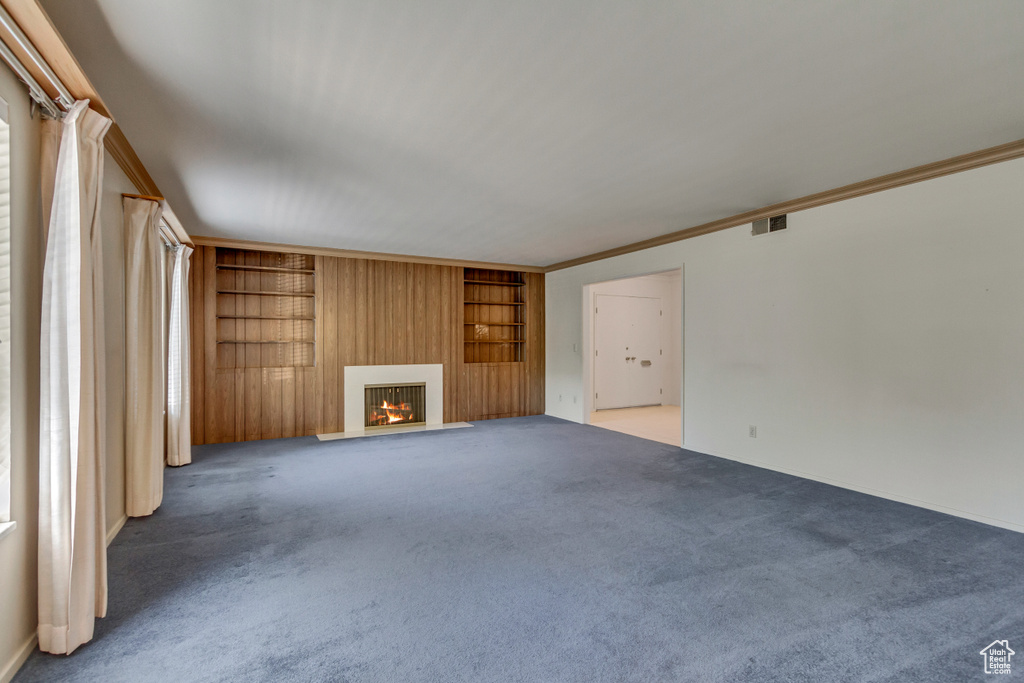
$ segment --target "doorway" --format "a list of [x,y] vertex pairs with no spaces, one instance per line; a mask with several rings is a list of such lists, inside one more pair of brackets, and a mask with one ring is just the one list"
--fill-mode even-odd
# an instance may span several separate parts
[[584,351],[589,362],[585,364],[585,421],[592,425],[679,446],[682,440],[682,270],[678,269],[664,272],[587,285],[584,292]]

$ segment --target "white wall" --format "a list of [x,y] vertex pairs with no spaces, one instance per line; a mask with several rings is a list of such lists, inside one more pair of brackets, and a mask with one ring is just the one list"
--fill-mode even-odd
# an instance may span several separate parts
[[[37,576],[39,384],[39,339],[44,243],[40,220],[39,117],[29,118],[29,100],[25,88],[5,66],[0,66],[0,94],[9,104],[11,133],[12,365],[12,519],[18,524],[14,531],[0,540],[0,683],[11,677],[32,645],[37,623]],[[108,536],[124,519],[124,277],[123,273],[124,247],[120,192],[136,191],[120,169],[107,154],[101,211],[104,257],[104,294],[107,331],[107,388],[106,508]]]
[[660,342],[664,353],[659,364],[663,377],[662,405],[680,405],[682,340],[681,335],[681,298],[682,276],[679,270],[669,272],[597,283],[586,288],[589,305],[583,309],[583,329],[589,331],[584,336],[582,357],[589,360],[583,364],[584,386],[591,389],[583,393],[584,405],[584,419],[593,410],[594,336],[594,319],[591,314],[596,304],[596,295],[612,295],[660,298],[663,312],[660,330]]
[[[1024,531],[1024,463],[1021,430],[1024,419],[1024,294],[1024,160],[1016,160],[789,215],[789,230],[753,239],[748,225],[546,275],[547,357],[546,408],[551,415],[582,422],[582,404],[556,398],[578,396],[582,391],[581,329],[583,284],[684,266],[684,447],[777,469]],[[748,438],[748,425],[757,425],[758,438]]]

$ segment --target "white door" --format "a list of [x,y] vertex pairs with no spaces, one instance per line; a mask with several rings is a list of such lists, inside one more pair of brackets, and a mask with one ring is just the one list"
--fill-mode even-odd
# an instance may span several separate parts
[[660,362],[661,358],[661,298],[655,298],[612,295],[596,295],[594,325],[595,331],[594,384],[596,410],[661,404]]

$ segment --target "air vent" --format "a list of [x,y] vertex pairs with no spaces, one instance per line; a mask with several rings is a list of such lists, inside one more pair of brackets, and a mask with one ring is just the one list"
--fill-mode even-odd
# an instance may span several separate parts
[[757,236],[786,229],[786,214],[778,216],[757,220],[752,223],[752,235]]

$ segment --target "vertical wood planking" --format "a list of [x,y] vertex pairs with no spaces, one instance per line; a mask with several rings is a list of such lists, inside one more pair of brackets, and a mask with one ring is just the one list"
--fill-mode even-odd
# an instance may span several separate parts
[[396,310],[395,303],[395,297],[392,288],[396,279],[395,274],[396,264],[389,261],[384,263],[384,287],[377,295],[377,301],[385,310],[385,320],[384,343],[385,353],[382,364],[394,364],[396,355],[395,314]]
[[[316,361],[312,385],[312,402],[314,407],[312,411],[313,429],[316,433],[325,433],[329,431],[325,429],[324,394],[324,380],[327,354],[326,349],[324,315],[324,300],[330,296],[326,271],[328,257],[316,256],[315,265],[317,281],[317,295],[315,301],[315,314],[317,330]],[[307,399],[309,396],[309,384],[307,380]]]
[[211,247],[204,247],[204,278],[207,288],[205,294],[205,320],[204,333],[208,352],[206,356],[206,380],[207,394],[212,403],[211,410],[207,410],[205,417],[207,439],[213,443],[217,443],[231,440],[233,436],[233,387],[224,382],[219,382],[218,353],[216,330],[217,292],[216,250]]
[[296,376],[299,372],[299,368],[282,368],[280,380],[281,388],[281,412],[282,420],[280,433],[282,437],[293,437],[299,434],[296,425],[297,416],[296,411]]
[[338,309],[340,301],[340,294],[337,280],[339,259],[332,257],[324,257],[323,291],[323,326],[324,332],[323,345],[324,349],[323,390],[323,415],[322,428],[326,433],[341,431],[338,421],[339,407],[338,402],[339,351],[338,340]]
[[374,326],[375,334],[372,358],[369,364],[386,364],[387,336],[387,311],[384,302],[383,294],[386,290],[386,261],[372,261],[373,269],[373,277],[369,300],[374,320]]
[[368,334],[368,324],[367,313],[368,309],[367,294],[367,260],[359,259],[354,262],[354,300],[352,304],[355,309],[355,321],[352,333],[355,338],[355,345],[354,356],[352,360],[352,365],[362,365],[367,364],[369,339]]
[[193,444],[206,444],[205,425],[205,401],[206,393],[205,376],[206,370],[205,347],[205,291],[204,280],[205,270],[204,263],[205,249],[200,247],[193,251],[189,272],[190,350],[190,382],[191,392],[190,409],[191,439]]
[[392,276],[395,289],[394,296],[390,298],[394,309],[393,324],[394,343],[392,356],[390,362],[394,364],[404,364],[408,362],[407,357],[410,341],[408,331],[409,297],[408,276],[409,264],[392,263]]
[[[543,412],[544,350],[543,275],[485,271],[458,267],[362,259],[252,252],[202,247],[196,251],[191,274],[193,375],[193,439],[196,444],[343,431],[343,369],[349,365],[442,363],[443,367],[444,418],[447,422]],[[489,341],[523,339],[522,345],[468,344],[476,330],[463,324],[468,313],[490,326],[482,332]],[[313,269],[315,275],[215,268],[219,258],[221,263]],[[315,291],[315,299],[216,293],[221,290]],[[466,278],[510,283],[523,276],[523,288],[467,284]],[[505,302],[523,301],[524,307],[463,304],[465,300]],[[313,344],[257,344],[273,339],[289,341],[309,339]],[[222,315],[254,316],[255,320],[216,317]],[[309,322],[278,319],[313,316]],[[496,324],[522,321],[523,327]],[[218,338],[242,342],[216,344]]]
[[410,298],[412,307],[412,341],[409,345],[408,363],[416,363],[438,362],[436,358],[430,352],[431,338],[426,333],[426,264],[411,264],[412,294]]
[[455,421],[455,411],[452,402],[452,379],[453,365],[449,357],[452,336],[448,331],[455,328],[450,319],[450,300],[447,284],[447,267],[435,266],[433,273],[436,283],[437,319],[435,325],[438,332],[438,354],[439,362],[443,363],[444,403],[443,418],[445,422]]
[[543,274],[527,274],[529,302],[527,307],[530,318],[527,328],[530,336],[530,341],[527,347],[530,353],[529,365],[530,369],[530,380],[528,384],[531,398],[526,414],[543,414],[545,410],[545,306],[545,282]]
[[339,431],[344,429],[344,366],[357,364],[356,351],[358,330],[356,328],[356,261],[348,258],[339,260],[343,269],[340,324],[339,329],[340,348],[342,356],[340,367],[338,390],[339,398]]

